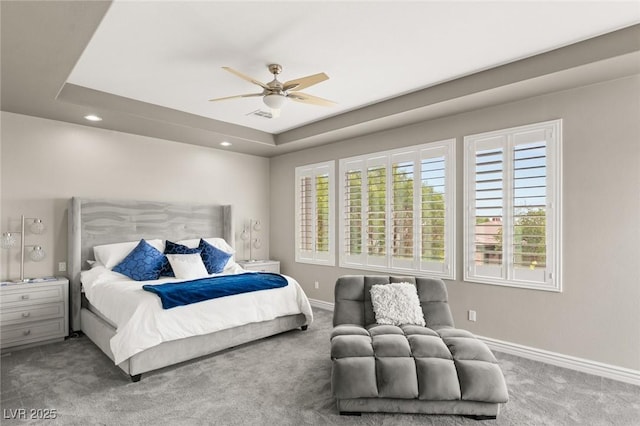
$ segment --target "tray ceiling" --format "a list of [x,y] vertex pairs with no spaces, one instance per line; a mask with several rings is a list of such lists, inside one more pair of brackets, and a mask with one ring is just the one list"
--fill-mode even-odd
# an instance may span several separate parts
[[[8,14],[20,9],[24,19],[32,18],[33,7],[53,8],[52,3],[68,3],[57,8],[84,8],[76,16],[98,24],[75,29],[73,13],[56,21],[55,31],[82,38],[83,48],[72,63],[66,58],[67,71],[56,101],[85,107],[108,117],[96,126],[135,132],[135,119],[143,119],[216,133],[215,144],[223,139],[232,141],[240,151],[266,155],[277,153],[278,145],[298,142],[301,149],[312,135],[319,142],[329,142],[346,134],[330,136],[332,129],[353,124],[351,118],[358,117],[355,134],[387,127],[384,118],[416,107],[390,108],[393,102],[424,90],[626,27],[640,23],[639,2],[365,2],[226,2],[114,1],[106,8],[103,2],[33,2],[32,12],[3,4],[3,27]],[[268,110],[259,97],[208,103],[211,98],[258,92],[262,89],[221,69],[226,65],[267,83],[272,78],[267,69],[268,63],[282,64],[281,82],[324,71],[331,79],[304,90],[310,94],[335,101],[338,105],[331,108],[286,102],[279,118],[264,118],[251,113]],[[128,117],[118,125],[108,123],[109,111]],[[385,113],[364,117],[380,105],[386,105]],[[6,32],[3,28],[3,72]],[[39,37],[48,37],[45,24]],[[3,96],[3,109],[12,102]],[[54,78],[43,71],[42,78]],[[172,139],[171,131],[164,138]]]

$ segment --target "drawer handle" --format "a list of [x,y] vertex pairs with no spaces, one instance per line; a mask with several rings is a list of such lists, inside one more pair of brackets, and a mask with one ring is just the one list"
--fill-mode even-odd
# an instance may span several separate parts
[[22,301],[23,300],[27,300],[29,299],[29,295],[27,294],[25,294],[21,296]]
[[31,334],[31,330],[29,329],[24,331],[23,330],[23,335],[25,336],[29,336],[27,335]]
[[30,316],[30,312],[23,312],[22,315],[23,318],[26,318]]

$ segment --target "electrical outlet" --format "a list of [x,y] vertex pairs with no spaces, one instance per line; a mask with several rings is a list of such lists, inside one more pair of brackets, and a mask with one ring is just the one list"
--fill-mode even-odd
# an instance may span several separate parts
[[64,272],[68,269],[67,268],[66,262],[59,262],[58,265],[58,271],[60,272]]
[[319,282],[317,281],[315,281],[314,285],[315,289],[319,289]]
[[476,311],[474,310],[469,310],[468,313],[468,320],[474,322],[476,321]]

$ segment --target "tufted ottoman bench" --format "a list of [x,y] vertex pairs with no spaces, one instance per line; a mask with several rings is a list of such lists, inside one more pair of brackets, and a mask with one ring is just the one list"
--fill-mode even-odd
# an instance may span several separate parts
[[[494,356],[487,346],[467,331],[454,328],[448,304],[445,284],[442,280],[425,278],[376,276],[345,276],[338,279],[335,289],[334,328],[331,335],[332,391],[340,414],[357,414],[361,412],[448,414],[463,415],[478,419],[496,418],[501,404],[507,402],[508,394],[503,375]],[[373,285],[407,281],[415,284],[427,327],[416,325],[377,325],[369,292]]]

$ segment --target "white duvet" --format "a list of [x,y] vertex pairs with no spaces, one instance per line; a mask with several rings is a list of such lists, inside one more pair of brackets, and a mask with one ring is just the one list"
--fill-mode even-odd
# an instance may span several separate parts
[[175,282],[182,281],[174,278],[165,278],[155,281],[134,281],[101,266],[97,266],[81,273],[81,281],[87,298],[95,308],[117,327],[116,335],[111,339],[110,345],[114,358],[115,364],[119,364],[135,354],[164,342],[198,335],[202,335],[250,323],[271,320],[277,317],[301,313],[305,315],[308,325],[313,321],[313,314],[308,300],[303,290],[295,280],[285,275],[289,285],[285,287],[259,291],[219,298],[164,310],[158,296],[142,289],[142,285]]

